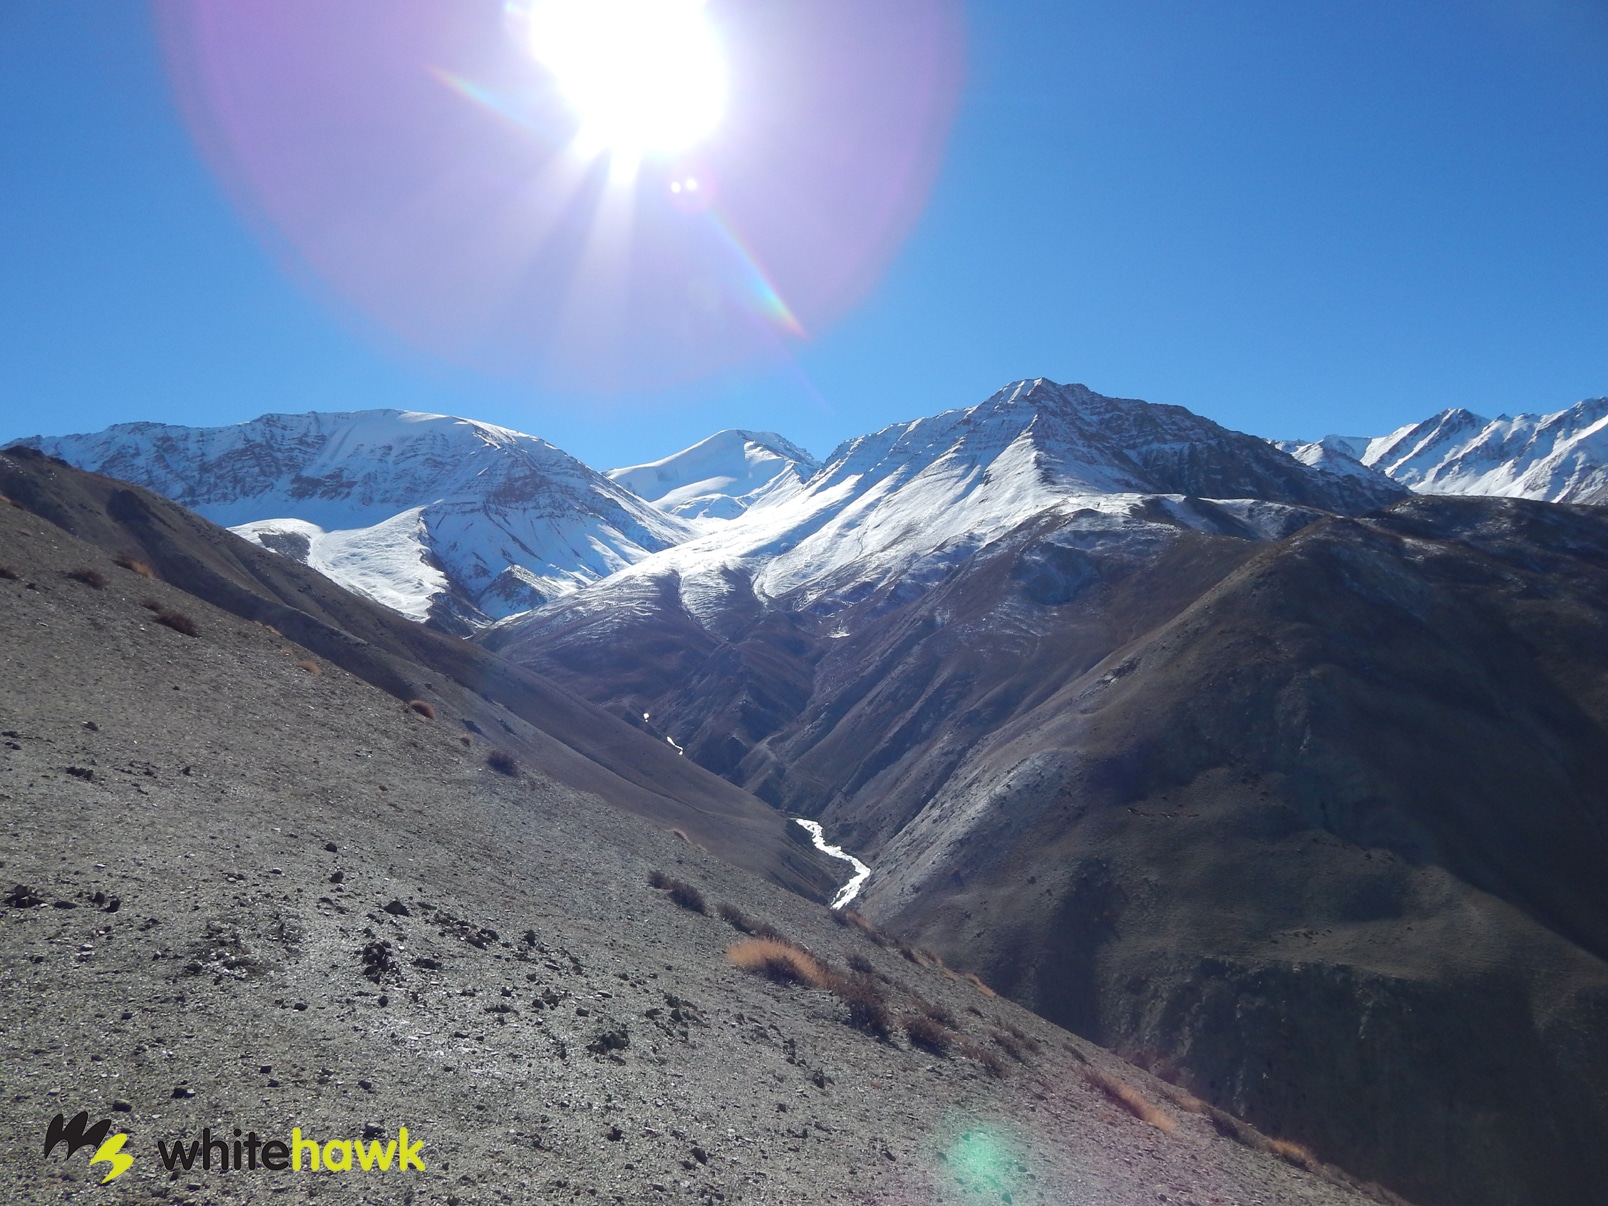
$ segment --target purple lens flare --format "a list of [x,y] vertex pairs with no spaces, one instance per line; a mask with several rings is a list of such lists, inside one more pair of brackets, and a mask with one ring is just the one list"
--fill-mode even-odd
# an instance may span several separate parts
[[707,0],[700,11],[721,52],[723,110],[707,135],[686,148],[596,147],[556,76],[532,51],[521,9],[549,0],[229,0],[155,0],[171,75],[186,119],[212,168],[289,269],[368,321],[437,356],[560,389],[612,390],[663,387],[740,363],[786,357],[797,342],[828,327],[869,292],[919,215],[935,176],[964,75],[961,0]]

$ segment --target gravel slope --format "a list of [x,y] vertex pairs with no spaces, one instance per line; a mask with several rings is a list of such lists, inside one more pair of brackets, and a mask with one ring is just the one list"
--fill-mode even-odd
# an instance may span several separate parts
[[[487,767],[487,749],[283,638],[131,570],[21,509],[1,503],[0,620],[0,1060],[6,1090],[0,1191],[8,1202],[726,1202],[1339,1204],[1373,1199],[1254,1147],[1259,1137],[1226,1118],[1188,1112],[1160,1082],[1020,1009],[834,922],[825,910],[526,766],[513,777]],[[930,1003],[979,1047],[1014,1026],[1023,1063],[1005,1056],[1003,1080],[958,1051],[946,1058],[852,1030],[835,996],[746,975],[721,956],[739,935],[719,918],[679,909],[647,881],[660,868],[774,926],[841,968],[852,954],[870,963],[899,1009]],[[285,1138],[293,1125],[323,1139],[363,1135],[423,1139],[424,1172],[165,1172],[152,1149],[210,1126]],[[128,1132],[133,1169],[104,1189],[86,1154],[41,1156],[46,1122],[81,1109]],[[1089,1079],[1090,1068],[1132,1087],[1170,1130],[1142,1121]],[[197,637],[157,623],[145,600],[191,618]],[[103,577],[104,588],[62,576],[82,568]]]

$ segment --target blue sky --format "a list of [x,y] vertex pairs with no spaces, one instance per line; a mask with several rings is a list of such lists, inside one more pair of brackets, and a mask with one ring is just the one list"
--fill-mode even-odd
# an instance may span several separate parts
[[969,77],[939,176],[915,228],[869,297],[780,368],[738,370],[653,395],[559,396],[442,362],[378,333],[268,251],[196,153],[171,98],[149,14],[132,0],[15,0],[0,6],[0,437],[92,430],[123,420],[224,424],[267,412],[394,406],[487,418],[543,436],[599,468],[655,458],[727,425],[777,430],[816,452],[890,422],[977,402],[1007,380],[1038,375],[1190,408],[1235,428],[1280,437],[1378,433],[1452,405],[1493,414],[1556,409],[1608,391],[1608,9],[1598,0],[1128,0],[990,0],[967,5]]

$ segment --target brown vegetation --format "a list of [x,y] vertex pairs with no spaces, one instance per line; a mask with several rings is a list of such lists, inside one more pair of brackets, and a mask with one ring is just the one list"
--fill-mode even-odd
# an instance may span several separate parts
[[321,666],[314,660],[309,658],[300,660],[296,663],[298,667],[311,674],[318,676],[323,674]]
[[997,993],[979,978],[975,973],[962,973],[961,978],[969,983],[986,997],[991,998],[997,997]]
[[494,749],[486,756],[486,765],[495,772],[510,777],[517,777],[520,771],[519,764],[513,756],[501,750]]
[[996,1079],[1003,1079],[1007,1073],[1006,1064],[993,1052],[968,1041],[960,1044],[959,1050],[966,1057],[981,1065],[987,1074]]
[[199,637],[199,632],[193,621],[185,614],[168,608],[155,598],[147,598],[140,601],[140,606],[155,613],[155,621],[188,636]]
[[114,558],[115,563],[139,576],[149,579],[154,579],[155,575],[154,570],[146,563],[137,559],[127,553],[119,553]]
[[747,971],[765,976],[779,983],[788,984],[800,983],[813,987],[822,987],[827,983],[827,970],[808,952],[788,942],[767,938],[743,940],[727,949],[726,958],[735,965]]
[[887,1039],[893,1031],[893,1020],[882,991],[874,982],[864,976],[845,976],[838,974],[829,974],[824,986],[848,1006],[850,1025],[879,1039]]
[[671,900],[679,906],[690,911],[701,914],[707,913],[707,905],[700,891],[692,885],[668,876],[663,871],[655,870],[649,874],[649,883],[652,888],[667,891]]
[[912,1045],[940,1057],[947,1057],[951,1045],[955,1037],[946,1028],[923,1013],[906,1013],[901,1016],[900,1023]]
[[755,937],[783,940],[783,935],[767,923],[751,918],[735,906],[724,902],[717,909],[718,915],[740,932]]
[[1175,1132],[1178,1124],[1171,1116],[1150,1101],[1134,1087],[1108,1074],[1091,1067],[1084,1069],[1084,1075],[1090,1084],[1103,1092],[1109,1100],[1141,1120],[1168,1134]]
[[87,567],[62,572],[62,577],[80,582],[91,587],[96,590],[103,590],[108,584],[108,580],[98,570]]
[[408,702],[406,708],[426,719],[434,720],[436,716],[435,710],[431,704],[421,699],[415,699]]

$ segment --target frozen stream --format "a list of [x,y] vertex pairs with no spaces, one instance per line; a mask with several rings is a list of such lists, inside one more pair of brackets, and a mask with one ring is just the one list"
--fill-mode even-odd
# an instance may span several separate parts
[[854,874],[842,887],[832,901],[830,907],[835,910],[845,907],[857,896],[871,872],[871,868],[855,857],[845,852],[841,847],[830,845],[825,841],[821,825],[816,821],[795,817],[796,822],[811,833],[816,848],[829,856],[849,862],[854,867]]

